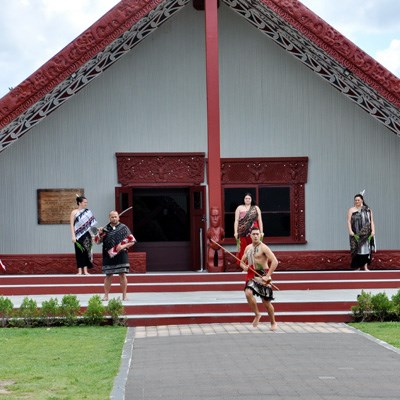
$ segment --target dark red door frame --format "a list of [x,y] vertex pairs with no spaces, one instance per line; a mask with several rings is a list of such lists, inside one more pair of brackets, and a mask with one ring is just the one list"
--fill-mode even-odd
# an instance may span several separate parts
[[205,0],[205,23],[206,45],[206,77],[207,99],[207,118],[208,140],[208,189],[209,207],[218,207],[221,211],[222,207],[221,180],[220,143],[220,127],[219,82],[218,38],[218,0]]

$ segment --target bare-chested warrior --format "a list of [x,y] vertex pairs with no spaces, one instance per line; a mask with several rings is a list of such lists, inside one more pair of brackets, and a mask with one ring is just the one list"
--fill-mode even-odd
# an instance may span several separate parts
[[271,277],[279,262],[269,247],[260,241],[260,230],[257,228],[252,228],[251,233],[252,243],[245,248],[244,254],[241,260],[241,267],[247,272],[245,288],[244,290],[248,304],[255,315],[252,325],[256,328],[260,320],[261,316],[255,296],[259,296],[267,311],[270,319],[271,326],[271,330],[277,330],[277,325],[274,313],[274,308],[271,302],[273,299],[273,291],[271,285],[272,278]]

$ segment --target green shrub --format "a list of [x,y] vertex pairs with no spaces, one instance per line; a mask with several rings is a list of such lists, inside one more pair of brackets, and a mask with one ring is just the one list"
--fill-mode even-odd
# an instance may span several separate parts
[[391,301],[391,310],[395,320],[400,320],[400,289],[397,293],[392,296]]
[[120,299],[116,299],[112,298],[114,299],[110,299],[106,308],[107,312],[111,317],[113,325],[123,325],[124,323],[121,316],[124,314],[124,308]]
[[83,315],[85,319],[85,322],[90,325],[100,325],[103,321],[104,323],[104,315],[106,310],[99,295],[95,295],[89,299],[88,305],[86,310]]
[[60,311],[61,317],[64,318],[66,325],[75,325],[77,322],[77,318],[79,314],[80,310],[80,304],[78,299],[76,295],[64,295],[61,302]]
[[[0,327],[27,327],[65,325],[69,326],[76,325],[79,317],[81,307],[78,299],[76,295],[65,295],[60,302],[57,298],[51,298],[47,301],[43,301],[39,310],[35,299],[24,298],[19,309],[14,310],[14,306],[10,299],[0,296]],[[109,314],[114,325],[123,325],[124,321],[121,316],[124,314],[124,308],[120,299],[111,299],[106,308],[99,295],[95,295],[89,299],[88,305],[83,315],[83,322],[89,325],[101,325],[107,321],[104,315]]]
[[25,297],[22,302],[20,308],[19,307],[18,317],[22,319],[24,323],[21,325],[24,325],[28,327],[31,327],[37,323],[36,319],[39,313],[38,310],[37,303],[34,299],[30,299],[27,297]]
[[9,319],[12,315],[14,307],[13,304],[9,298],[7,298],[0,296],[0,310],[1,326],[4,327],[7,325]]
[[50,298],[49,300],[45,301],[42,302],[41,310],[40,311],[40,315],[44,324],[48,326],[54,325],[56,323],[57,319],[57,318],[60,314],[60,306],[57,298]]
[[372,294],[363,290],[362,290],[360,295],[357,296],[357,300],[358,304],[357,305],[352,307],[352,311],[354,319],[359,322],[365,322],[370,320],[373,318],[372,307]]
[[378,293],[374,295],[373,295],[371,299],[371,300],[374,316],[377,320],[382,321],[380,322],[385,321],[390,314],[391,304],[389,299],[386,293]]

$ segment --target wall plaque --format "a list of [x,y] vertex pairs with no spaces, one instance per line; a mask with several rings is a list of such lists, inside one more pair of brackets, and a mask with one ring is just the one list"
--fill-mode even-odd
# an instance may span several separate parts
[[37,189],[37,196],[38,218],[38,224],[69,224],[71,211],[77,207],[76,202],[76,195],[84,195],[84,189],[80,188],[76,188],[74,189]]

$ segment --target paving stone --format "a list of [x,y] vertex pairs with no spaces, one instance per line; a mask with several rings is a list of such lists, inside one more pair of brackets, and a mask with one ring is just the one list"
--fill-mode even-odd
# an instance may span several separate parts
[[[369,338],[344,324],[316,324],[281,323],[277,332],[270,332],[268,325],[252,330],[249,324],[210,324],[182,326],[178,329],[155,327],[144,331],[140,329],[135,330],[131,365],[128,372],[125,391],[126,399],[201,400],[247,399],[292,400],[296,399],[341,400],[399,400],[400,382],[398,375],[400,368],[400,353]],[[167,330],[170,336],[164,336]]]

